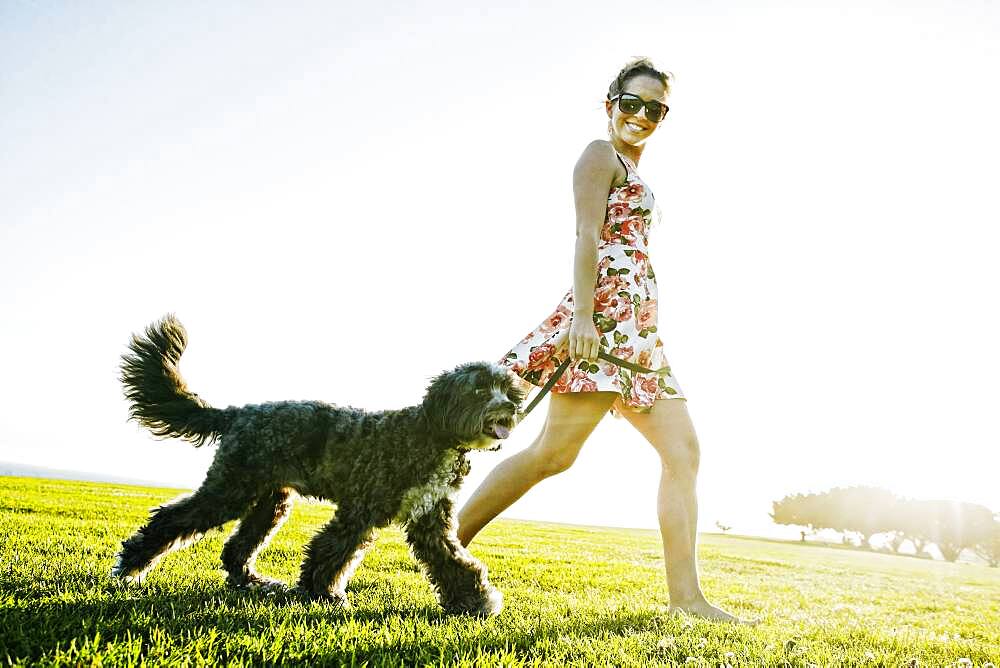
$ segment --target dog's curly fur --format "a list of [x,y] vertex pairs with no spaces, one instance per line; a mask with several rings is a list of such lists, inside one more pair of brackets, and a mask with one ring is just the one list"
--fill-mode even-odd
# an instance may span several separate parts
[[507,369],[487,363],[468,363],[433,379],[421,404],[397,410],[372,412],[318,402],[282,402],[215,409],[187,389],[177,367],[187,342],[185,328],[170,314],[147,328],[144,336],[134,335],[122,363],[122,377],[131,417],[160,437],[179,437],[198,445],[217,439],[219,448],[201,487],[190,496],[152,510],[149,522],[123,543],[112,575],[130,582],[139,581],[162,556],[230,520],[240,518],[239,527],[225,545],[221,557],[230,585],[281,589],[282,585],[254,572],[255,557],[289,514],[294,493],[327,499],[337,504],[335,516],[309,543],[297,585],[307,596],[347,606],[345,589],[353,571],[375,539],[375,529],[399,520],[415,556],[421,562],[447,613],[497,614],[502,607],[502,595],[488,582],[486,568],[463,547],[454,533],[452,496],[469,470],[467,451],[493,448],[510,433],[522,398]]

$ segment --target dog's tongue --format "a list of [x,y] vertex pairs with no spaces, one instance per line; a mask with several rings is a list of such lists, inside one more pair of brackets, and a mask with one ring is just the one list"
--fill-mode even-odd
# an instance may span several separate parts
[[508,437],[511,431],[504,425],[498,423],[493,425],[492,429],[495,436],[499,439],[504,439]]

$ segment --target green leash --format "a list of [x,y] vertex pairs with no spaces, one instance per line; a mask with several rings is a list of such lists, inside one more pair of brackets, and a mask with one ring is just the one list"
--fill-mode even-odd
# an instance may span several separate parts
[[[558,381],[569,366],[573,360],[568,356],[552,374],[541,390],[533,399],[525,410],[521,411],[521,418],[530,413]],[[613,364],[624,367],[637,373],[648,374],[654,374],[664,376],[669,374],[669,368],[665,367],[658,370],[652,370],[616,357],[611,355],[603,350],[599,350],[598,358]]]

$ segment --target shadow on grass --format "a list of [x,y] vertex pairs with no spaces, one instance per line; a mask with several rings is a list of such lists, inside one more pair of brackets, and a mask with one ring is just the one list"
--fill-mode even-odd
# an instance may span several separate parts
[[[95,575],[89,600],[72,600],[84,589],[78,580],[71,588],[64,582],[34,582],[34,596],[18,596],[15,591],[25,592],[29,585],[8,573],[0,575],[0,628],[4,629],[0,661],[38,661],[74,644],[78,648],[99,637],[101,645],[141,640],[144,655],[155,644],[180,658],[194,639],[211,637],[217,659],[258,663],[293,663],[308,659],[311,663],[341,665],[366,660],[374,664],[410,665],[481,655],[523,655],[542,642],[566,642],[567,637],[604,639],[667,628],[675,623],[651,611],[589,611],[585,613],[528,617],[507,613],[493,619],[446,616],[436,605],[373,609],[370,605],[344,611],[323,604],[306,602],[294,593],[272,594],[234,590],[214,582],[172,591],[159,586],[120,587]],[[365,590],[382,590],[375,582],[350,587],[352,598],[371,601]]]

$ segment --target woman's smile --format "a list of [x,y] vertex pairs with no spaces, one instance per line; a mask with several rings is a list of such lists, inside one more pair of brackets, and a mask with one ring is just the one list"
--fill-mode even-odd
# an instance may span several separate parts
[[649,131],[649,129],[633,121],[626,121],[624,124],[626,128],[636,134],[640,134]]

